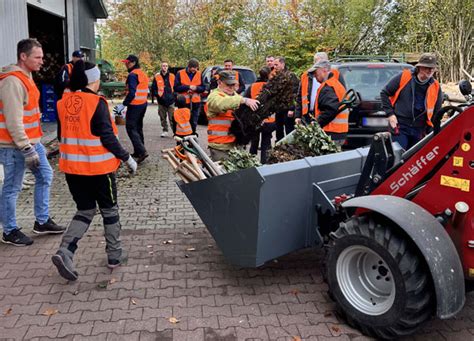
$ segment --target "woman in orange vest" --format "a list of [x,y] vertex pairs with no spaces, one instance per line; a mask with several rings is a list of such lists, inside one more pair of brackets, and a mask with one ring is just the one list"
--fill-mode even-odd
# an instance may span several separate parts
[[[258,150],[258,146],[260,142],[260,134],[261,136],[261,152],[260,159],[262,164],[265,164],[267,160],[267,153],[271,146],[272,135],[276,128],[275,121],[275,113],[263,121],[260,131],[251,141],[250,150],[250,154],[257,155]],[[266,82],[268,81],[271,70],[269,67],[265,66],[259,70],[259,77],[256,82],[251,85],[246,91],[244,97],[255,99],[257,98]]]
[[73,257],[79,241],[87,231],[96,211],[97,204],[103,218],[106,243],[106,251],[108,258],[108,268],[115,268],[121,264],[122,251],[120,239],[120,232],[121,228],[118,211],[115,173],[122,161],[126,164],[132,174],[136,172],[137,164],[127,151],[123,149],[117,139],[118,131],[111,117],[106,99],[97,95],[100,83],[100,71],[94,64],[77,61],[71,77],[70,86],[71,92],[65,94],[58,104],[60,147],[59,170],[65,173],[67,184],[77,207],[77,211],[63,237],[59,249],[52,258],[52,262],[57,268],[60,275],[68,280],[74,281],[79,277],[73,265]]
[[191,118],[191,113],[190,109],[186,105],[186,100],[184,96],[178,95],[175,102],[177,107],[173,114],[173,131],[175,136],[184,137],[190,135],[194,133],[192,129]]
[[425,53],[420,58],[413,71],[406,69],[391,79],[381,91],[381,97],[383,110],[387,113],[390,128],[393,135],[393,140],[397,142],[406,150],[410,148],[423,138],[426,133],[432,126],[431,120],[434,113],[438,111],[441,107],[442,101],[442,95],[441,88],[438,81],[433,78],[437,65],[436,55]]

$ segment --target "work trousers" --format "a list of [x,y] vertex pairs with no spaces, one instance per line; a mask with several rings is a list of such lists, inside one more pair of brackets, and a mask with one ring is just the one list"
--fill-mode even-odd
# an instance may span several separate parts
[[169,128],[168,122],[171,126],[173,121],[173,116],[175,109],[174,105],[166,106],[159,104],[158,105],[158,112],[160,119],[163,133],[164,132],[168,132],[169,130],[168,126]]
[[106,251],[109,262],[115,260],[120,260],[122,252],[120,237],[121,226],[119,216],[117,202],[117,192],[115,174],[110,172],[109,174],[89,176],[66,174],[66,180],[70,191],[76,204],[77,209],[76,213],[64,234],[60,246],[60,250],[72,258],[78,246],[77,244],[87,231],[96,213],[96,206],[97,204],[103,219],[104,230],[104,234],[106,242]]
[[130,105],[127,107],[126,118],[126,130],[129,137],[132,143],[134,151],[134,156],[141,156],[147,153],[146,151],[144,143],[143,126],[143,122],[147,107],[147,103],[140,105]]
[[393,142],[398,142],[403,149],[408,150],[417,143],[424,137],[426,127],[413,127],[402,124],[399,124],[399,135],[392,135]]
[[276,123],[263,123],[261,128],[261,132],[255,135],[255,136],[251,141],[250,150],[250,154],[257,155],[258,150],[258,146],[260,142],[260,134],[261,136],[261,144],[260,148],[261,150],[260,161],[262,164],[266,164],[268,151],[271,147],[272,134],[275,129]]
[[290,133],[294,130],[295,122],[295,121],[294,117],[288,117],[288,110],[282,110],[284,111],[280,111],[276,112],[275,116],[276,132],[276,141],[277,141],[281,140],[284,136],[289,134]]

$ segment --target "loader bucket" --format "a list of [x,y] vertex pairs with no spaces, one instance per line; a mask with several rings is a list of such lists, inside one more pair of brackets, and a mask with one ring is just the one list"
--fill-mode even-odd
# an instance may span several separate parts
[[258,267],[266,262],[296,250],[323,243],[318,231],[317,209],[334,209],[330,201],[336,195],[354,193],[369,148],[361,148],[356,150],[253,168],[210,178],[186,184],[178,180],[178,186],[190,201],[226,258],[233,264],[245,267]]

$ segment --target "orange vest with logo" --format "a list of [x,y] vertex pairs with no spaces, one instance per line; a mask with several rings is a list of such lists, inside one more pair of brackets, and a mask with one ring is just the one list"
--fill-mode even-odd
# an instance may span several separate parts
[[[160,74],[162,73],[157,73],[155,77],[156,82],[157,84],[158,92],[158,96],[161,97],[163,96],[165,89],[165,82],[163,76]],[[171,88],[171,92],[174,92],[174,89],[175,75],[171,73],[169,73],[169,80]]]
[[[344,98],[346,91],[344,87],[334,75],[321,84],[317,91],[315,103],[315,116],[316,120],[320,114],[319,105],[319,95],[322,88],[326,86],[329,86],[333,88],[338,99],[340,103]],[[349,111],[346,109],[338,114],[332,121],[323,128],[324,131],[332,133],[348,133],[348,127]]]
[[[28,103],[23,106],[23,124],[25,132],[29,139],[34,139],[41,138],[42,134],[40,123],[41,116],[39,106],[40,93],[36,85],[32,79],[20,71],[11,71],[13,72],[6,73],[0,76],[0,81],[9,76],[13,76],[17,78],[21,81],[27,92],[28,96]],[[3,111],[3,104],[0,100],[0,142],[5,143],[12,143],[13,140],[6,127],[5,118]]]
[[149,79],[147,75],[140,69],[135,69],[130,72],[136,74],[138,77],[138,83],[134,99],[132,100],[130,104],[133,105],[140,105],[146,103],[149,91]]
[[[267,83],[265,82],[256,82],[252,84],[250,88],[250,97],[253,99],[257,99],[258,96],[261,92],[263,88],[263,86]],[[274,123],[275,121],[275,116],[273,113],[272,115],[265,119],[264,120],[263,122],[266,123]]]
[[[88,176],[108,174],[116,171],[120,165],[120,161],[107,149],[102,144],[99,137],[92,134],[90,125],[93,116],[96,110],[100,100],[106,100],[98,95],[77,91],[64,94],[63,98],[57,103],[59,120],[61,125],[59,170],[65,173]],[[110,116],[111,123],[115,135],[118,136],[118,129]]]
[[[430,84],[427,90],[425,101],[425,106],[427,114],[427,123],[429,126],[433,126],[431,121],[436,103],[438,99],[439,90],[440,86],[438,81],[434,80],[433,84]],[[399,87],[393,96],[388,97],[389,98],[393,108],[397,100],[398,100],[400,93],[406,85],[410,82],[412,78],[412,74],[410,70],[406,69],[402,71],[402,75],[400,81]]]
[[[202,84],[201,81],[201,73],[200,71],[196,71],[191,81],[186,71],[186,69],[183,69],[179,71],[179,73],[182,86],[183,85],[192,86],[190,85],[199,86]],[[190,90],[185,92],[180,92],[179,94],[183,95],[186,99],[186,103],[188,104],[192,102],[193,103],[198,103],[201,101],[201,97],[199,93]]]
[[[231,124],[234,119],[233,110],[228,110],[225,112],[221,113],[214,117],[209,118],[208,125],[208,143],[227,144],[235,142],[235,135],[230,134],[230,130]],[[226,96],[223,94],[218,94],[221,96]]]
[[175,134],[179,136],[185,136],[190,135],[193,133],[190,121],[191,119],[191,113],[189,108],[179,108],[174,111],[173,117],[176,124],[176,129]]

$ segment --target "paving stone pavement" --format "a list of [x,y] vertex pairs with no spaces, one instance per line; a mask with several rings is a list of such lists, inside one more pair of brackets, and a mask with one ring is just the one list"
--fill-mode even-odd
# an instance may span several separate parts
[[[101,220],[97,216],[90,230],[80,243],[75,262],[80,276],[77,282],[69,283],[58,276],[49,259],[61,241],[59,236],[34,236],[35,242],[32,246],[21,248],[0,244],[0,339],[126,340],[346,340],[370,340],[358,331],[346,325],[337,315],[321,275],[323,252],[319,250],[302,250],[280,258],[257,269],[240,268],[228,264],[194,210],[175,184],[175,178],[165,162],[159,159],[160,150],[174,145],[172,138],[161,138],[156,106],[149,106],[145,124],[146,144],[151,156],[140,168],[136,178],[122,177],[118,181],[123,245],[129,256],[126,264],[112,271],[106,268],[105,244],[102,235]],[[406,340],[474,340],[474,298],[469,294],[464,308],[457,317],[446,321],[434,320],[425,325],[418,334]],[[51,213],[59,223],[67,224],[76,211],[62,174],[57,172],[57,158],[52,161],[56,171],[51,196]],[[20,225],[30,236],[33,220],[31,189],[21,193],[18,212]],[[124,127],[120,127],[120,137],[126,147],[131,148]],[[200,127],[201,140],[205,138],[205,127]],[[177,323],[170,323],[170,317],[177,318]]]

